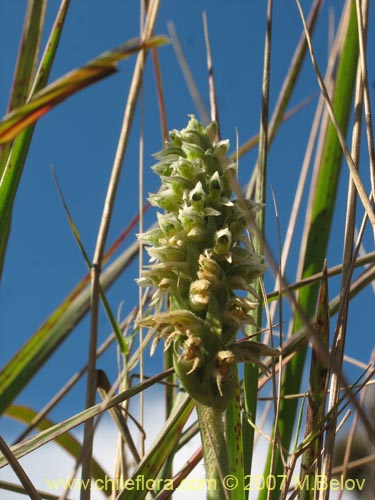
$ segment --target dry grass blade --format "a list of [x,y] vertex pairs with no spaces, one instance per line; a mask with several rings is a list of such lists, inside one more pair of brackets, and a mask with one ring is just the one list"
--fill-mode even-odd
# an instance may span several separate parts
[[0,449],[5,457],[6,457],[9,463],[21,482],[30,498],[33,500],[42,500],[39,494],[32,483],[24,470],[17,460],[8,446],[0,435]]
[[[305,57],[307,46],[305,34],[303,32],[292,59],[281,89],[279,93],[277,102],[275,106],[269,126],[269,146],[271,145],[283,120],[290,114],[285,112],[290,100]],[[309,29],[311,33],[314,29],[323,0],[315,0],[311,8],[308,21]],[[253,191],[255,183],[255,177],[256,171],[254,171],[251,179],[248,185],[246,194],[250,197],[253,196]],[[250,140],[241,147],[238,152],[239,156],[252,147],[254,140]]]
[[[128,140],[130,134],[131,126],[142,81],[146,57],[146,52],[141,51],[138,55],[125,111],[116,153],[109,182],[92,263],[91,282],[91,310],[90,335],[88,361],[88,373],[86,389],[86,409],[94,404],[96,391],[96,356],[98,328],[99,283],[102,260],[110,222]],[[84,447],[86,454],[82,464],[82,479],[88,481],[91,476],[91,460],[93,440],[93,421],[89,419],[84,428]],[[157,0],[150,2],[147,16],[142,36],[143,41],[147,41],[151,37],[155,24],[160,2]],[[90,490],[81,490],[80,500],[89,500],[91,495]]]
[[[308,392],[307,410],[305,430],[305,437],[320,428],[324,413],[328,378],[328,366],[320,360],[317,352],[315,351],[313,342],[311,359],[309,393]],[[315,320],[315,327],[316,333],[321,339],[327,350],[329,345],[329,316],[328,293],[327,262],[325,262],[322,281],[319,294],[317,312]],[[302,457],[300,477],[300,481],[303,483],[305,477],[309,477],[309,482],[314,481],[316,476],[320,474],[321,464],[320,450],[322,449],[322,437],[320,434],[317,439],[307,448]],[[301,499],[310,499],[310,491],[307,489],[301,493]]]
[[[202,449],[200,448],[187,460],[185,466],[178,472],[174,475],[173,480],[173,490],[176,490],[182,482],[188,475],[198,464],[202,458]],[[171,496],[170,491],[163,490],[155,496],[154,500],[169,500]]]

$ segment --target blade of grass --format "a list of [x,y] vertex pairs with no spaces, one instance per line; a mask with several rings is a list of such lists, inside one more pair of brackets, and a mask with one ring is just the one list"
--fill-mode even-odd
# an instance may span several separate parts
[[207,125],[210,121],[209,116],[194,80],[191,70],[187,61],[185,57],[180,43],[177,34],[174,23],[172,21],[167,23],[169,33],[173,47],[175,51],[177,59],[179,63],[189,90],[193,101],[197,109],[199,115],[203,123]]
[[29,497],[33,500],[41,500],[41,498],[25,471],[16,459],[8,446],[0,435],[0,449],[5,457],[7,458],[8,462],[24,487]]
[[[90,337],[88,349],[88,363],[85,405],[87,409],[94,404],[96,392],[96,355],[98,330],[100,275],[104,250],[108,233],[119,181],[126,149],[129,138],[137,102],[143,80],[147,51],[141,50],[138,54],[125,110],[116,152],[106,195],[91,267],[91,286],[90,307],[91,311],[90,322]],[[93,420],[88,420],[84,426],[84,439],[83,443],[85,452],[82,463],[82,472],[81,476],[83,481],[89,480],[91,476],[91,459],[93,443]],[[147,15],[142,35],[142,48],[149,48],[154,44],[147,42],[152,36],[161,0],[154,0],[149,3]],[[80,500],[90,500],[91,491],[82,489],[80,493]]]
[[[8,143],[3,146],[0,158],[0,197],[7,208],[6,213],[0,217],[0,278],[1,276],[10,229],[12,208],[19,181],[21,177],[30,143],[33,135],[34,127],[30,126],[20,133],[13,143]],[[69,1],[62,0],[55,22],[52,28],[51,33],[31,90],[28,95],[33,75],[30,64],[36,58],[36,54],[39,48],[35,47],[32,52],[31,48],[26,48],[27,58],[23,60],[22,49],[17,67],[13,88],[18,90],[12,94],[8,111],[23,104],[28,96],[42,89],[47,83],[59,43],[67,12]],[[32,8],[31,19],[24,25],[33,26],[31,36],[24,36],[24,41],[21,45],[30,44],[29,38],[35,41],[41,37],[33,31],[41,31],[41,23],[33,25],[39,18],[37,13]],[[8,188],[3,188],[3,176],[5,172],[6,165],[11,167],[11,171],[7,176]],[[43,2],[36,2],[40,7]]]
[[219,140],[221,139],[219,115],[217,103],[217,98],[215,86],[215,82],[213,68],[213,64],[211,48],[208,29],[208,24],[207,15],[205,11],[203,13],[203,22],[205,39],[206,49],[207,64],[208,76],[209,94],[210,98],[210,109],[211,121],[216,121],[218,129],[217,134]]
[[[343,257],[343,270],[341,282],[340,301],[340,306],[338,312],[338,319],[334,334],[332,353],[332,358],[341,369],[342,366],[346,339],[346,335],[349,307],[349,296],[350,282],[352,278],[353,268],[351,264],[353,259],[353,250],[355,226],[356,204],[353,182],[350,180],[349,185]],[[361,75],[358,68],[357,74],[356,97],[355,107],[356,111],[355,120],[352,136],[352,153],[354,162],[358,165],[360,154],[360,138],[362,111],[362,99],[364,98],[366,111],[366,92],[364,92],[364,84],[367,83],[366,68],[362,58],[364,50],[363,41],[363,24],[361,7],[357,4],[357,17],[359,21],[359,33],[361,66]],[[333,453],[336,436],[336,419],[332,419],[332,421],[326,432],[322,471],[329,481],[331,475],[333,460]],[[337,374],[333,372],[330,383],[330,393],[328,405],[328,409],[334,407],[339,395],[339,385]],[[359,243],[362,238],[363,232],[361,227],[359,238]],[[373,176],[370,168],[370,175],[373,188]],[[365,26],[367,27],[368,8],[367,9]],[[359,244],[358,244],[355,250],[354,257],[358,251]],[[371,119],[370,121],[370,129],[372,133]],[[371,155],[371,140],[369,146]],[[328,498],[325,496],[319,495],[323,498]]]
[[[202,450],[198,449],[186,462],[183,468],[174,475],[173,480],[173,485],[171,489],[176,490],[181,483],[196,466],[202,458]],[[154,498],[154,500],[169,500],[171,497],[170,491],[164,489],[159,492]]]
[[[135,461],[135,463],[139,463],[141,459],[137,449],[135,445],[131,434],[126,421],[120,408],[117,406],[109,410],[109,412],[119,431],[124,441],[128,446],[131,453]],[[103,401],[109,399],[110,394],[111,390],[111,386],[108,378],[106,374],[103,370],[98,370],[98,391]]]
[[[355,442],[356,435],[359,418],[357,410],[354,415],[353,421],[349,432],[348,437],[346,444],[343,458],[342,471],[342,477],[344,478],[344,482],[349,470],[350,457],[352,451],[352,447]],[[360,398],[360,404],[364,406],[367,399],[369,395],[368,387],[367,385],[361,393]],[[374,366],[375,362],[375,350],[373,350],[369,362],[370,366]],[[332,475],[334,475],[334,470],[332,470]]]
[[[350,114],[350,109],[334,108],[338,100],[332,102],[329,96],[316,60],[301,6],[299,0],[295,0],[301,15],[302,22],[306,32],[311,58],[321,92],[326,104],[327,111],[330,117],[333,126],[334,134],[338,142],[345,157],[350,171],[351,177],[356,187],[358,195],[373,227],[375,227],[375,214],[358,173],[357,168],[353,160],[345,140],[345,135],[346,129],[344,116]],[[348,92],[344,92],[342,96],[345,102],[351,102],[354,84],[355,73],[358,54],[358,34],[356,30],[357,20],[353,20],[353,11],[356,6],[351,3],[352,9],[349,22],[349,27],[345,39],[351,50],[353,58],[347,64],[351,66],[349,78],[351,85]],[[343,56],[347,56],[344,45]],[[336,98],[338,88],[336,88]],[[343,119],[343,124],[340,120]]]
[[358,30],[360,53],[360,65],[363,84],[363,96],[365,112],[366,129],[368,150],[369,158],[371,183],[373,195],[375,196],[375,158],[374,137],[374,133],[370,100],[369,83],[367,65],[366,49],[367,35],[368,18],[369,4],[368,0],[362,1],[356,0],[356,8],[358,23]]
[[[310,379],[305,430],[305,437],[316,430],[320,428],[325,409],[325,403],[327,388],[327,381],[328,367],[319,359],[319,355],[315,350],[313,341],[311,358],[310,375]],[[315,321],[315,328],[317,335],[321,338],[323,343],[328,349],[329,341],[329,316],[327,266],[325,261],[322,281],[319,294],[317,311]],[[311,487],[315,484],[315,477],[320,474],[321,466],[321,461],[320,452],[323,443],[321,434],[320,438],[311,444],[302,455],[300,481],[303,483],[305,476],[309,477],[308,482]],[[305,488],[301,494],[301,500],[313,499],[314,494],[312,488]]]
[[[269,148],[272,143],[283,120],[286,116],[286,110],[299,76],[306,55],[307,47],[307,43],[305,33],[302,32],[300,40],[294,54],[287,74],[279,94],[278,98],[269,126]],[[309,31],[313,33],[322,3],[322,0],[315,0],[311,7],[308,22]],[[246,195],[252,197],[253,186],[254,186],[256,172],[254,171],[248,186]],[[245,144],[240,148],[239,153],[243,152]],[[249,147],[252,142],[249,142]]]

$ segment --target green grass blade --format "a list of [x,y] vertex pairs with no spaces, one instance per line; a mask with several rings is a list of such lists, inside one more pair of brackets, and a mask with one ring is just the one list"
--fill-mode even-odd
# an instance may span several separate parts
[[15,73],[9,105],[9,109],[13,109],[26,101],[30,90],[32,79],[34,76],[36,64],[40,48],[40,40],[45,18],[46,0],[39,1],[37,0],[30,0],[28,4],[26,12],[23,30],[21,38],[20,47],[18,58],[16,65]]
[[[16,65],[10,98],[8,108],[8,112],[26,102],[31,86],[40,47],[40,36],[44,25],[46,2],[45,0],[41,1],[29,0],[25,16],[23,31],[21,37],[19,53]],[[11,144],[7,144],[2,150],[0,154],[0,177],[4,170],[6,159],[7,159],[11,148]]]
[[[265,206],[266,198],[267,163],[268,153],[269,99],[270,60],[271,50],[272,2],[268,2],[267,15],[267,26],[264,53],[264,60],[262,90],[262,103],[259,133],[259,145],[258,158],[255,173],[256,178],[255,189],[255,201]],[[244,367],[243,386],[243,393],[245,413],[255,423],[257,404],[258,381],[259,369],[255,364],[250,364]],[[248,422],[247,418],[243,418],[242,422],[243,430],[243,447],[246,451],[244,463],[244,475],[249,474],[251,470],[254,440],[254,431]],[[258,234],[253,243],[254,251],[260,255],[264,255],[264,240],[266,215],[265,207],[255,215],[255,224],[257,228]],[[256,309],[252,315],[254,320],[254,324],[247,327],[246,335],[256,335],[262,328],[263,311],[262,304],[258,304]],[[258,297],[262,296],[261,283],[259,278],[254,284],[254,289]],[[258,340],[259,336],[254,339]]]
[[[30,424],[38,413],[29,407],[16,405],[10,405],[4,414],[11,418],[26,424]],[[82,445],[73,435],[66,433],[56,438],[56,443],[70,455],[76,459],[80,456],[82,449]],[[105,478],[110,476],[106,472],[95,459],[93,459],[92,468],[93,479],[101,479],[105,482]],[[36,426],[40,431],[46,430],[55,425],[51,420],[45,418],[38,422]],[[107,490],[104,492],[109,496],[111,491]]]
[[[322,269],[329,238],[343,153],[335,128],[330,122],[326,135],[314,197],[311,202],[311,221],[307,229],[308,235],[306,251],[303,261],[303,278],[315,273]],[[333,101],[334,110],[341,129],[346,134],[351,108],[358,56],[358,39],[356,15],[354,2],[352,2],[349,23],[341,56],[339,63]],[[307,347],[303,347],[285,369],[284,386],[280,408],[280,415],[279,428],[283,446],[289,449],[297,407],[297,401],[293,399],[285,399],[286,392],[293,394],[299,392],[304,368]],[[299,305],[308,317],[313,317],[318,291],[318,284],[302,289],[299,298]],[[283,466],[279,452],[277,452],[274,471],[275,474],[283,474]],[[303,325],[300,318],[296,317],[294,321],[294,332],[299,331]],[[265,471],[265,477],[270,474],[270,463],[268,459]],[[266,499],[266,492],[260,492],[260,499]]]
[[[11,216],[13,204],[18,186],[23,170],[26,158],[33,134],[34,126],[30,126],[18,135],[14,142],[3,145],[0,160],[1,179],[0,184],[0,202],[5,209],[0,218],[0,278],[2,271],[11,223]],[[49,40],[34,81],[30,95],[42,89],[47,83],[57,49],[60,39],[69,4],[69,1],[63,0],[50,35]],[[32,74],[29,64],[32,61],[25,61],[22,65],[18,63],[14,86],[19,90],[15,93],[23,98],[19,99],[12,95],[9,110],[24,103],[30,91]],[[24,24],[31,24],[35,23],[33,11],[32,10],[30,22]],[[32,51],[27,49],[28,57],[32,59]],[[40,31],[41,22],[33,29]],[[7,167],[7,175],[2,175]],[[27,66],[27,70],[22,69],[24,64]],[[36,55],[37,51],[35,46],[34,51]],[[17,73],[20,68],[20,74]],[[35,39],[35,35],[31,38]],[[22,52],[20,58],[22,60]]]

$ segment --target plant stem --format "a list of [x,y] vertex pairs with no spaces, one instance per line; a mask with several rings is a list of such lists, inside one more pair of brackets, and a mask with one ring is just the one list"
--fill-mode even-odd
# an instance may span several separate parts
[[228,498],[222,484],[222,479],[229,471],[229,464],[227,447],[224,432],[223,413],[222,411],[211,407],[196,403],[196,407],[199,421],[203,451],[207,485],[207,500],[224,500]]

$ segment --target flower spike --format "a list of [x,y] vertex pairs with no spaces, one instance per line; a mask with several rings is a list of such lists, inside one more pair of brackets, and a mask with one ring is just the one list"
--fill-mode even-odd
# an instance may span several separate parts
[[[152,169],[161,178],[161,187],[158,193],[150,195],[149,202],[166,212],[158,214],[158,226],[140,235],[139,239],[145,244],[150,260],[138,282],[142,286],[155,286],[154,300],[162,303],[163,297],[168,296],[169,310],[146,317],[139,324],[154,329],[156,333],[156,343],[164,336],[166,348],[173,343],[175,370],[182,384],[192,398],[202,404],[223,410],[227,407],[234,391],[238,356],[232,348],[235,344],[237,331],[252,321],[251,312],[256,304],[251,282],[259,278],[265,270],[262,257],[254,252],[245,237],[246,223],[238,202],[233,199],[228,176],[236,167],[227,159],[228,141],[217,142],[217,125],[213,122],[206,128],[192,115],[187,126],[184,130],[170,132],[169,141],[163,151],[155,155],[158,162]],[[254,213],[263,207],[251,201],[247,201],[248,208]],[[249,300],[238,294],[238,290],[245,290],[253,296],[255,300]]]

